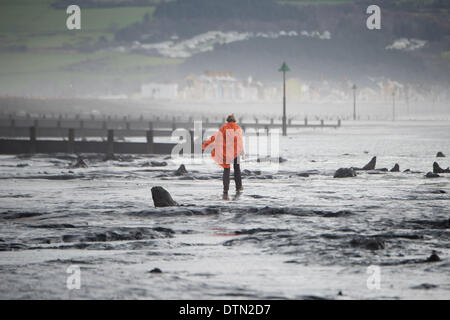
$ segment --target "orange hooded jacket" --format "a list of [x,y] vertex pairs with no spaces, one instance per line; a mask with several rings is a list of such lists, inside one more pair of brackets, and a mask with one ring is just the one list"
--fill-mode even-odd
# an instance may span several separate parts
[[203,144],[202,149],[205,150],[212,144],[214,145],[214,149],[212,150],[211,155],[215,162],[224,168],[230,168],[230,165],[234,160],[237,157],[243,152],[243,144],[242,129],[234,122],[228,122],[220,128],[212,137]]

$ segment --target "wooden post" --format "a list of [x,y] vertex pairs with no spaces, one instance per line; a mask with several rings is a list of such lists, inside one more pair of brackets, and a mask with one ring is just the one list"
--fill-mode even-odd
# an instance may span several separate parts
[[282,126],[282,135],[285,136],[287,135],[286,116],[286,72],[290,71],[289,68],[286,63],[283,63],[283,64],[279,70],[281,72],[283,72],[283,107]]
[[189,132],[191,140],[190,142],[191,144],[191,155],[194,155],[195,151],[195,139],[194,132],[195,131],[191,130]]
[[173,117],[172,122],[172,130],[175,131],[176,129],[176,121],[175,117]]
[[338,119],[338,127],[341,127],[341,119]]
[[305,126],[309,125],[308,124],[308,120],[307,116],[305,116],[304,121]]
[[[151,128],[146,132],[147,142],[147,153],[152,154],[154,153],[154,143],[153,136],[154,138],[153,129]],[[150,125],[152,126],[151,122]]]
[[110,130],[112,129],[108,130],[107,143],[107,154],[112,156],[114,153],[114,130]]
[[126,129],[129,130],[130,130],[130,123],[128,122],[126,122]]
[[70,128],[68,131],[68,153],[75,153],[75,133],[73,128]]
[[266,133],[266,135],[269,135],[269,126],[267,126],[265,127]]
[[274,120],[272,117],[270,120],[270,124],[273,125],[274,124]]
[[37,149],[36,142],[36,127],[30,127],[30,150],[29,148],[30,153],[36,153]]
[[324,125],[324,120],[321,120],[321,127],[325,126]]

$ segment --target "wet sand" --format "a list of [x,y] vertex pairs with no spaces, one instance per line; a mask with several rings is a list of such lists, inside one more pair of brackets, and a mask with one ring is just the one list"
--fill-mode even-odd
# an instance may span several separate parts
[[[438,150],[449,156],[450,123],[412,122],[399,124],[377,123],[346,126],[337,130],[304,130],[281,139],[281,154],[287,161],[279,164],[278,170],[264,170],[263,164],[250,159],[242,163],[244,192],[237,196],[232,192],[228,201],[221,198],[221,169],[209,159],[203,164],[186,164],[187,159],[169,160],[164,157],[125,156],[105,162],[101,155],[85,157],[89,168],[69,168],[77,160],[66,155],[4,156],[0,157],[0,299],[114,298],[135,299],[312,299],[320,298],[337,299],[450,299],[449,223],[450,203],[450,173],[431,180],[423,177],[437,160],[444,169],[450,165],[449,158],[435,158]],[[377,155],[377,168],[391,168],[399,162],[401,172],[363,171],[353,178],[335,179],[332,174],[340,167],[361,167],[373,157]],[[166,208],[154,208],[150,188],[158,185],[163,186],[181,206]],[[72,265],[81,267],[81,290],[67,290],[67,268]],[[370,290],[367,286],[367,266],[380,266],[381,290]],[[189,174],[176,176],[174,171],[184,162]],[[153,167],[147,164],[152,161],[167,161],[167,167]],[[442,261],[426,262],[434,250]],[[162,273],[150,273],[153,268],[161,269]]]

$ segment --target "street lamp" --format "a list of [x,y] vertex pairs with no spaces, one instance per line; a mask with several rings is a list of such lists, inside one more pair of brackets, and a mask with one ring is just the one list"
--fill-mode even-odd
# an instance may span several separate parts
[[357,87],[355,83],[352,87],[353,91],[353,120],[356,120],[356,93]]
[[284,61],[283,64],[279,70],[279,72],[283,72],[283,109],[282,128],[282,135],[285,136],[287,135],[286,118],[286,81],[285,76],[286,72],[290,71],[290,70],[286,63]]

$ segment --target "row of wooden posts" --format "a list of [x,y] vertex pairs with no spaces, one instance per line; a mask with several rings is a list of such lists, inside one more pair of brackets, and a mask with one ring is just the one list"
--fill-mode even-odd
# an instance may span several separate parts
[[[279,126],[282,124],[275,124],[273,117],[269,124],[265,123],[260,123],[257,118],[254,123],[240,123],[241,127],[245,130],[246,127],[262,127],[267,128],[270,126]],[[307,118],[304,119],[304,124],[292,124],[292,119],[289,119],[288,126],[293,127],[326,127],[324,120],[320,120],[320,125],[314,124],[310,124]],[[169,125],[174,130],[178,128],[177,123],[174,119],[172,122],[156,122],[162,125]],[[85,129],[85,120],[79,120],[79,124],[78,129]],[[131,130],[132,122],[126,120],[125,125],[126,130]],[[18,126],[16,124],[16,119],[10,119],[10,127],[14,128]],[[205,121],[205,125],[217,126],[217,127],[221,125],[221,123],[209,123],[207,118]],[[109,126],[107,121],[103,121],[101,127],[102,129],[107,130]],[[34,118],[33,123],[33,127],[39,127],[39,120]],[[341,121],[339,118],[336,125],[326,125],[328,126],[337,127],[341,127]],[[56,128],[62,128],[61,120],[57,120],[56,124]],[[180,123],[178,124],[191,126],[193,122],[190,121],[185,123]],[[148,128],[151,129],[154,127],[153,122],[148,122]],[[141,124],[143,122],[138,122]]]
[[[68,128],[67,153],[75,153],[75,128]],[[37,136],[36,131],[36,127],[30,127],[29,130],[30,149],[30,153],[36,153]],[[114,154],[114,130],[110,129],[107,132],[107,137],[106,141],[107,147],[107,154]],[[147,153],[154,153],[154,137],[153,130],[147,130],[146,135]]]
[[[151,154],[155,153],[155,145],[165,145],[167,147],[163,149],[168,150],[167,145],[175,146],[176,143],[154,143],[155,132],[157,136],[165,136],[169,131],[163,131],[145,130],[146,143],[145,153]],[[106,154],[114,154],[116,151],[114,146],[121,146],[129,144],[138,144],[142,145],[142,143],[120,142],[115,141],[115,130],[108,128],[107,133],[106,141],[93,143],[106,143]],[[76,129],[69,127],[68,132],[65,150],[53,151],[56,152],[61,152],[76,153],[76,149],[75,147],[76,143],[86,143],[86,142],[76,140]],[[34,127],[29,127],[29,153],[36,153],[38,141],[41,143],[45,143],[49,144],[54,143],[53,141],[37,140],[37,128],[33,126]],[[194,152],[195,148],[194,147],[195,143],[202,143],[202,139],[205,135],[206,130],[202,130],[202,137],[196,137],[194,130],[189,130],[191,152]],[[10,143],[18,142],[21,140],[6,140]],[[262,134],[258,131],[254,133],[255,136],[259,136]],[[269,129],[266,127],[265,133],[269,136]],[[4,150],[0,150],[3,154],[8,152]],[[189,143],[185,141],[184,143]],[[180,139],[181,141],[181,134]]]

